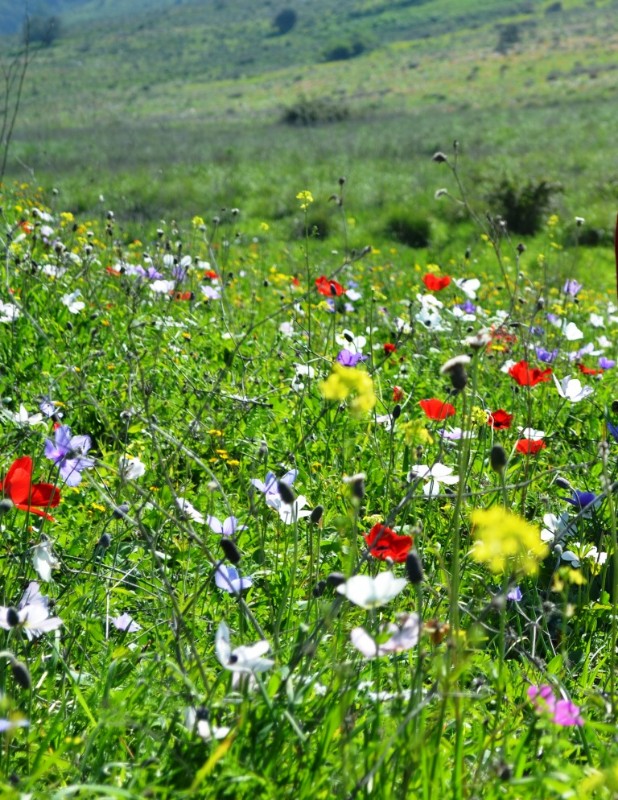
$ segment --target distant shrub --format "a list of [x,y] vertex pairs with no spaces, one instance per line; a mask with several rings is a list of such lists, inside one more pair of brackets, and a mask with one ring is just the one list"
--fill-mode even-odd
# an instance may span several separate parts
[[351,59],[361,55],[366,49],[366,45],[359,39],[355,39],[345,42],[336,42],[327,47],[324,53],[324,61],[338,61]]
[[336,102],[329,98],[311,98],[301,95],[294,104],[284,109],[281,120],[285,125],[308,126],[337,122],[347,119],[349,115],[349,108],[340,101]]
[[546,14],[558,13],[563,10],[562,3],[558,1],[551,4],[544,10]]
[[391,211],[386,220],[384,227],[384,232],[386,236],[400,243],[413,248],[424,248],[429,246],[431,239],[431,224],[428,218],[401,208]]
[[55,16],[34,16],[28,18],[22,30],[22,36],[24,43],[38,43],[48,48],[58,38],[61,32],[61,22],[59,17]]
[[513,23],[498,26],[499,38],[496,48],[497,53],[505,54],[521,40],[520,30],[520,26]]
[[517,187],[510,179],[505,178],[502,182],[489,196],[492,213],[503,218],[509,231],[521,235],[533,235],[540,230],[547,214],[553,195],[558,191],[558,187],[544,180],[535,183],[530,181],[522,187]]
[[325,211],[314,208],[309,211],[307,221],[301,219],[296,222],[293,232],[294,237],[298,239],[304,239],[307,232],[311,238],[323,240],[329,236],[331,231],[331,225],[330,220]]
[[297,13],[293,9],[285,8],[276,15],[273,21],[274,28],[277,35],[285,35],[293,29],[297,22]]

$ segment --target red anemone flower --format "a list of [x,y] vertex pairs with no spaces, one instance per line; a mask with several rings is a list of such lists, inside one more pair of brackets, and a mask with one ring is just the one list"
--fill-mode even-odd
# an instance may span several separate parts
[[537,455],[541,450],[546,448],[546,443],[542,440],[522,439],[517,442],[516,447],[517,452],[523,455]]
[[491,412],[488,418],[487,422],[493,429],[498,430],[510,428],[513,419],[513,415],[502,409],[499,409],[494,412]]
[[586,375],[595,376],[603,373],[605,371],[602,369],[589,368],[582,363],[577,363],[577,367],[581,373]]
[[44,483],[32,484],[32,459],[28,456],[15,460],[1,484],[3,494],[10,500],[15,508],[47,519],[51,521],[56,520],[43,509],[57,506],[60,501],[60,493],[57,488],[50,484]]
[[205,270],[203,277],[206,279],[218,280],[219,276],[217,272],[213,270],[207,270],[206,272]]
[[190,301],[194,299],[194,293],[190,291],[184,292],[173,291],[169,293],[174,301]]
[[315,284],[319,293],[328,297],[337,297],[342,295],[345,290],[343,286],[336,281],[328,278],[323,275],[316,279]]
[[452,405],[446,402],[436,398],[424,400],[419,401],[419,404],[428,418],[435,420],[442,420],[448,417],[455,415],[456,411]]
[[381,524],[377,524],[372,527],[370,532],[364,535],[370,554],[374,557],[383,560],[389,559],[395,562],[400,563],[405,562],[408,554],[413,545],[413,538],[410,536],[400,535],[391,529]]
[[424,284],[429,291],[439,291],[447,287],[451,282],[451,278],[448,276],[437,276],[431,273],[426,275],[422,278]]
[[396,345],[388,342],[383,345],[384,354],[388,356],[396,351]]
[[404,390],[399,386],[395,385],[393,388],[393,403],[399,403],[403,399],[404,395]]
[[526,361],[522,360],[514,365],[509,370],[509,375],[514,378],[517,383],[521,386],[534,386],[541,382],[548,382],[552,373],[551,367],[544,370],[536,368],[530,367]]

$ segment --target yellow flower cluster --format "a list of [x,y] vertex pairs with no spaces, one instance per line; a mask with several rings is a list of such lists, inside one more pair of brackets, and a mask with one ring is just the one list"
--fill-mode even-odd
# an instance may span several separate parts
[[537,573],[539,564],[549,553],[548,546],[542,541],[539,529],[522,518],[500,506],[494,506],[489,509],[472,511],[471,519],[474,527],[473,532],[475,542],[471,552],[472,559],[480,563],[485,563],[493,573],[501,573],[533,575]]
[[314,199],[311,192],[307,190],[303,190],[296,195],[296,199],[300,200],[300,206],[301,210],[307,210],[310,204],[314,202]]
[[371,376],[366,372],[355,368],[345,367],[335,362],[331,376],[320,384],[320,390],[324,398],[328,400],[341,401],[351,396],[350,408],[355,415],[359,416],[371,410],[376,405],[376,397]]

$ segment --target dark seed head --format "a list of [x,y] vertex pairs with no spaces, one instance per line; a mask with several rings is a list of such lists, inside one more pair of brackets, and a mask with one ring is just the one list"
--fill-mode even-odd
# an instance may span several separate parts
[[17,627],[20,623],[18,610],[13,607],[8,607],[6,615],[7,622],[10,627]]
[[98,547],[105,550],[109,548],[112,540],[110,535],[107,533],[103,533],[100,538],[97,544]]
[[222,536],[220,544],[226,558],[234,565],[238,564],[241,559],[241,554],[233,540],[226,536]]
[[22,688],[27,690],[31,688],[31,679],[29,671],[25,664],[23,662],[16,660],[11,660],[11,670],[16,683]]
[[493,470],[498,473],[502,473],[507,463],[507,456],[504,448],[500,445],[494,445],[491,450],[490,455],[490,465]]
[[401,410],[402,412],[401,406],[400,404],[396,404],[393,409],[392,412],[392,416],[393,420],[397,420],[401,415]]
[[282,500],[285,504],[292,505],[296,498],[295,494],[292,488],[286,482],[279,480],[277,483],[278,492]]
[[320,580],[314,587],[312,591],[313,597],[319,597],[323,595],[326,588],[328,584],[325,580]]
[[319,523],[323,515],[324,507],[318,504],[312,511],[310,515],[310,521],[315,524]]
[[424,578],[422,563],[419,553],[414,549],[408,553],[405,564],[408,579],[413,585],[417,585],[423,582]]
[[343,573],[337,572],[332,572],[327,576],[326,581],[328,585],[334,588],[346,582],[346,579]]

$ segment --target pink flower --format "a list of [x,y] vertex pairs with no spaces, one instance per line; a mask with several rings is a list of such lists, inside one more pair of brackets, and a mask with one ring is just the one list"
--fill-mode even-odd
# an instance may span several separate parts
[[552,722],[557,725],[564,727],[569,726],[583,726],[584,721],[580,713],[580,709],[568,699],[556,699],[551,686],[547,685],[540,686],[529,686],[527,693],[529,698],[538,712],[548,714]]

